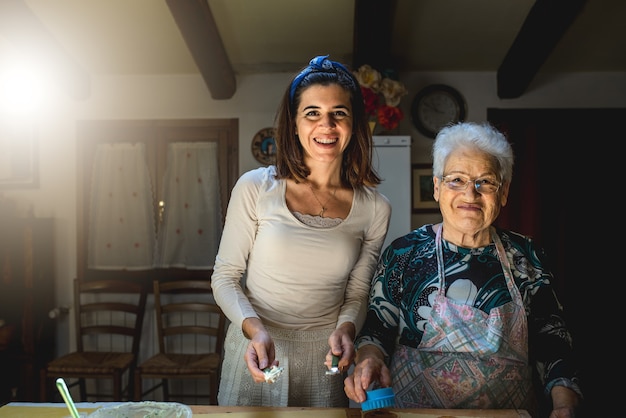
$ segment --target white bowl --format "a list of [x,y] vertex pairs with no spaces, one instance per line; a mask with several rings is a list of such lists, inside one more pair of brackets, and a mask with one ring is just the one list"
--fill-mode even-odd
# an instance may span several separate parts
[[129,402],[109,407],[103,407],[88,415],[87,418],[192,418],[192,413],[191,408],[183,404],[172,402],[164,402],[145,401],[141,402]]

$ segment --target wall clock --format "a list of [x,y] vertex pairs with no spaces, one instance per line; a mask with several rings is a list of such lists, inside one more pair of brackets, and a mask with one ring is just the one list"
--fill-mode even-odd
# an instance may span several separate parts
[[259,130],[253,137],[251,145],[251,151],[256,160],[261,163],[267,165],[275,164],[276,160],[276,146],[274,138],[275,132],[274,128],[269,127]]
[[440,129],[446,125],[464,120],[466,115],[466,104],[462,95],[455,88],[442,84],[432,84],[419,91],[414,98],[411,107],[411,114],[413,123],[420,133],[431,138],[435,138]]

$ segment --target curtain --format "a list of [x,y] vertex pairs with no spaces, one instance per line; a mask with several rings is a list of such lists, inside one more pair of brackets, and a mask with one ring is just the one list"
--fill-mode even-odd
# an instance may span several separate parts
[[164,177],[163,187],[162,226],[158,236],[157,255],[157,267],[185,267],[189,269],[212,269],[222,230],[222,219],[219,183],[218,160],[217,156],[218,144],[214,142],[194,142],[186,143],[179,142],[169,144],[167,156],[167,170]]
[[145,146],[141,143],[109,143],[97,145],[93,169],[90,208],[88,255],[88,267],[92,269],[113,270],[145,270],[153,267],[155,234],[155,228],[151,179],[145,157]]
[[222,222],[217,151],[219,145],[214,142],[178,142],[167,145],[167,166],[162,178],[162,198],[159,202],[158,223],[155,218],[153,183],[147,163],[145,143],[111,143],[98,145],[93,169],[90,220],[90,234],[88,246],[88,268],[103,270],[145,270],[155,268],[177,267],[191,269],[212,269],[222,230]]
[[[497,222],[500,226],[532,236],[545,250],[552,263],[551,269],[554,274],[556,290],[566,309],[566,315],[572,334],[581,374],[586,407],[589,416],[607,416],[598,412],[606,406],[605,375],[593,360],[599,355],[597,332],[590,321],[595,317],[590,312],[601,311],[605,318],[618,318],[610,309],[620,303],[601,298],[608,292],[602,286],[608,284],[611,294],[611,281],[602,274],[613,259],[608,252],[609,245],[601,238],[604,229],[620,236],[620,229],[607,213],[607,206],[619,207],[617,196],[622,190],[613,188],[613,193],[605,194],[603,186],[616,165],[613,161],[620,158],[619,144],[624,136],[621,132],[622,121],[626,119],[626,109],[609,108],[605,109],[488,109],[488,119],[505,132],[514,149],[516,161],[508,203],[501,212]],[[599,303],[595,301],[598,295],[601,299]],[[603,226],[608,218],[608,227]]]
[[563,153],[565,142],[570,143],[577,137],[576,130],[580,127],[570,127],[567,122],[573,117],[565,111],[556,109],[523,109],[519,110],[489,109],[488,114],[489,120],[503,132],[513,147],[515,159],[513,179],[507,204],[502,210],[496,224],[500,226],[532,237],[546,252],[551,262],[550,267],[555,277],[555,287],[563,302],[569,303],[571,286],[566,286],[567,280],[571,284],[575,279],[567,269],[570,255],[566,249],[568,245],[567,231],[574,227],[571,223],[572,208],[564,203],[568,201],[571,194],[567,173],[576,173],[576,161],[569,160]]

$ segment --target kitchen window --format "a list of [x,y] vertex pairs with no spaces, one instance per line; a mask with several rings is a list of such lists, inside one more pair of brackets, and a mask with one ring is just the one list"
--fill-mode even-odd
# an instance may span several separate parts
[[78,247],[78,275],[87,279],[113,276],[150,281],[155,278],[210,278],[230,193],[238,174],[238,142],[237,121],[233,119],[211,120],[80,121],[78,129],[79,188]]

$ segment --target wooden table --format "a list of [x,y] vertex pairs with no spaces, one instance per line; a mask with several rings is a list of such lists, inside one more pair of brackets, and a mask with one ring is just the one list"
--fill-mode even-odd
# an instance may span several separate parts
[[521,410],[463,410],[441,409],[392,409],[376,410],[364,412],[358,408],[312,408],[290,407],[283,408],[235,407],[227,407],[197,405],[191,406],[194,417],[210,416],[217,418],[223,414],[224,418],[287,418],[295,416],[302,417],[345,418],[471,418],[531,418],[527,411]]
[[[388,409],[363,412],[358,408],[312,408],[290,407],[279,408],[269,407],[233,407],[202,405],[190,405],[194,418],[208,417],[213,418],[313,418],[448,418],[532,418],[525,410],[462,410],[440,409]],[[0,418],[62,418],[71,416],[64,403],[49,403],[45,404],[31,403],[10,403],[0,408]],[[82,413],[89,413],[101,406],[105,406],[109,403],[77,403],[77,410]]]

